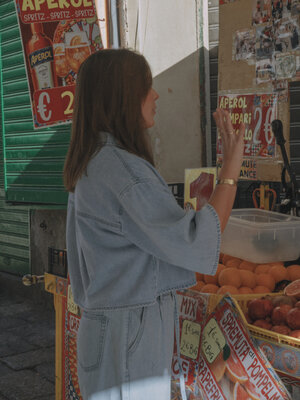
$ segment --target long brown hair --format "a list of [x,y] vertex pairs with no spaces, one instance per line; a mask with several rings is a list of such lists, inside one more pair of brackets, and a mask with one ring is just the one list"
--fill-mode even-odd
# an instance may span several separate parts
[[81,65],[77,78],[74,105],[71,139],[64,167],[64,184],[68,192],[73,191],[78,180],[86,170],[88,163],[95,153],[100,150],[99,141],[99,132],[103,131],[111,133],[124,149],[141,157],[154,164],[151,149],[145,133],[145,123],[142,116],[141,106],[152,85],[152,76],[150,68],[146,60],[142,55],[127,49],[105,49],[92,54]]

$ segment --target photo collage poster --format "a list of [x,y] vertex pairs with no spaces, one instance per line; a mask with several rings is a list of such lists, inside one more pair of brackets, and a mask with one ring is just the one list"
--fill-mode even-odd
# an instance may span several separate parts
[[252,28],[238,30],[233,35],[232,57],[234,61],[246,60],[250,64],[255,65],[256,77],[256,85],[271,83],[273,84],[273,90],[279,94],[279,102],[287,101],[288,97],[288,86],[281,81],[294,81],[300,79],[300,28],[299,20],[300,8],[300,0],[252,0]]

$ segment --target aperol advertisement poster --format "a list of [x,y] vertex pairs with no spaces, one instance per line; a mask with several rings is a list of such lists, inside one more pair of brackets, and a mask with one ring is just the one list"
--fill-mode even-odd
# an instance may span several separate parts
[[15,0],[22,43],[30,95],[34,125],[35,129],[71,122],[72,117],[76,78],[81,63],[91,54],[104,48],[99,27],[97,13],[93,0],[58,0],[47,1],[43,0]]
[[[278,101],[277,94],[235,94],[229,93],[218,97],[218,106],[223,109],[227,110],[230,114],[231,119],[234,130],[237,132],[241,123],[245,123],[244,146],[244,158],[274,158],[276,155],[276,140],[271,128],[271,123],[277,116]],[[222,143],[220,135],[218,135],[217,144],[217,157],[222,157]]]

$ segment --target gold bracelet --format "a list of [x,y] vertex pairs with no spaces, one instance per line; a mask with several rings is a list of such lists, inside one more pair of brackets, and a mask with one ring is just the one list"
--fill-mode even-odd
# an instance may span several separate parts
[[234,186],[237,186],[237,181],[233,179],[229,178],[225,178],[223,179],[217,180],[217,184],[226,184]]

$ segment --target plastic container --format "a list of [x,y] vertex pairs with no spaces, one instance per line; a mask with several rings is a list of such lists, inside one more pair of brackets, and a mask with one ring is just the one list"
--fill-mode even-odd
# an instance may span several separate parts
[[264,263],[280,261],[289,261],[296,260],[300,255],[300,218],[285,214],[264,210],[247,208],[249,209],[233,209],[225,230],[222,235],[221,252],[249,261],[256,263]]

